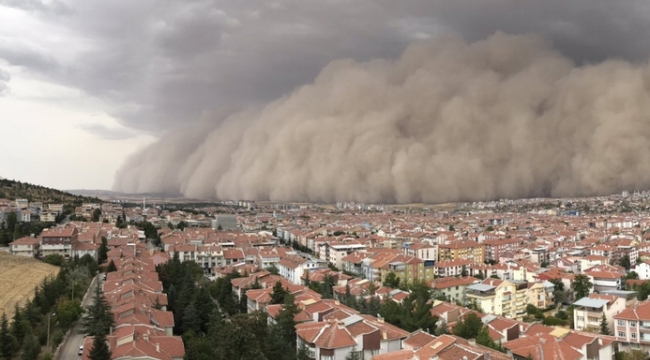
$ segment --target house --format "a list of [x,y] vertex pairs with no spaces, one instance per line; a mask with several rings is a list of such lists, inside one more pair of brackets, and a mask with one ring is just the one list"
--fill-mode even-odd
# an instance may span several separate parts
[[436,298],[443,297],[450,302],[466,304],[466,298],[465,293],[469,285],[481,282],[477,278],[466,276],[467,277],[455,278],[457,277],[440,278],[430,281],[429,285],[432,289],[432,296]]
[[77,228],[70,226],[66,227],[58,227],[46,230],[40,235],[40,255],[44,257],[51,254],[58,254],[63,256],[66,258],[73,256],[73,246],[76,242],[78,234]]
[[299,347],[306,344],[308,351],[309,358],[325,360],[343,359],[353,351],[357,351],[364,358],[400,350],[402,341],[409,333],[372,316],[354,314],[341,320],[332,317],[320,322],[309,322],[296,325],[297,343]]
[[474,339],[467,340],[453,335],[442,335],[438,337],[428,334],[421,330],[417,330],[409,335],[403,342],[404,349],[386,354],[374,355],[371,360],[420,360],[429,359],[452,360],[508,360],[513,358],[508,355],[486,347],[476,343]]
[[649,263],[645,261],[641,261],[636,264],[636,265],[632,267],[631,271],[633,271],[637,273],[639,277],[640,280],[646,280],[650,279],[650,265]]
[[440,261],[435,264],[434,268],[434,272],[436,277],[443,277],[458,276],[463,275],[463,271],[465,271],[465,275],[469,275],[468,270],[471,265],[474,264],[473,260],[463,259],[458,259],[456,260],[452,260]]
[[579,300],[574,303],[574,329],[594,332],[599,332],[601,328],[600,324],[604,315],[607,320],[609,329],[614,329],[614,316],[618,314],[626,308],[626,299],[623,297],[618,297],[613,295],[592,294]]
[[29,257],[36,257],[38,254],[40,243],[39,238],[27,237],[22,237],[10,243],[10,250],[12,255],[15,255]]
[[614,316],[615,326],[612,330],[618,342],[620,351],[640,350],[646,352],[650,351],[650,302],[644,301],[632,305]]
[[40,221],[43,222],[55,222],[57,214],[53,212],[42,212],[40,215]]

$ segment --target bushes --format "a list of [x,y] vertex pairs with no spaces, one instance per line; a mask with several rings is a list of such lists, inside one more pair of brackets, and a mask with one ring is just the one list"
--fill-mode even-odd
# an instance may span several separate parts
[[569,319],[568,318],[568,314],[564,311],[561,310],[557,312],[555,316],[560,319],[565,320]]
[[568,323],[568,321],[560,319],[556,317],[550,316],[546,317],[542,320],[543,325],[554,326],[566,326]]
[[64,262],[64,258],[62,255],[58,254],[51,254],[46,256],[45,256],[43,260],[44,262],[52,265],[61,267],[62,266]]

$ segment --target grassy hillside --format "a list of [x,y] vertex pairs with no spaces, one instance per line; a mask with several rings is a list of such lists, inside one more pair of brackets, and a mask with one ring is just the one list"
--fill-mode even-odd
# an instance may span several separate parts
[[61,203],[73,207],[85,202],[93,202],[98,203],[103,202],[99,199],[94,197],[90,197],[71,194],[66,192],[37,185],[11,180],[0,179],[0,198],[4,198],[12,200],[19,199],[26,199],[32,202],[41,202],[45,204],[54,203]]

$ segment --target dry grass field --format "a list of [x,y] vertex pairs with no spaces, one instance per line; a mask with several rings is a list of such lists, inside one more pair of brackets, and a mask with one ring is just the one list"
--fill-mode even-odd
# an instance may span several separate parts
[[35,287],[41,283],[47,276],[57,274],[59,270],[58,267],[47,264],[35,259],[15,256],[0,250],[0,314],[5,312],[8,318],[13,317],[14,305],[18,302],[22,307],[33,294]]

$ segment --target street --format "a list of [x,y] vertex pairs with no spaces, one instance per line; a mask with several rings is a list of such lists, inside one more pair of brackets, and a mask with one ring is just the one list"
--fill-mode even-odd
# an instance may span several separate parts
[[[78,351],[79,347],[83,344],[85,334],[80,333],[81,327],[81,320],[79,320],[72,330],[62,346],[55,360],[70,360],[79,358]],[[95,277],[91,283],[83,299],[82,304],[84,308],[92,304],[94,287],[102,275],[101,273]]]

